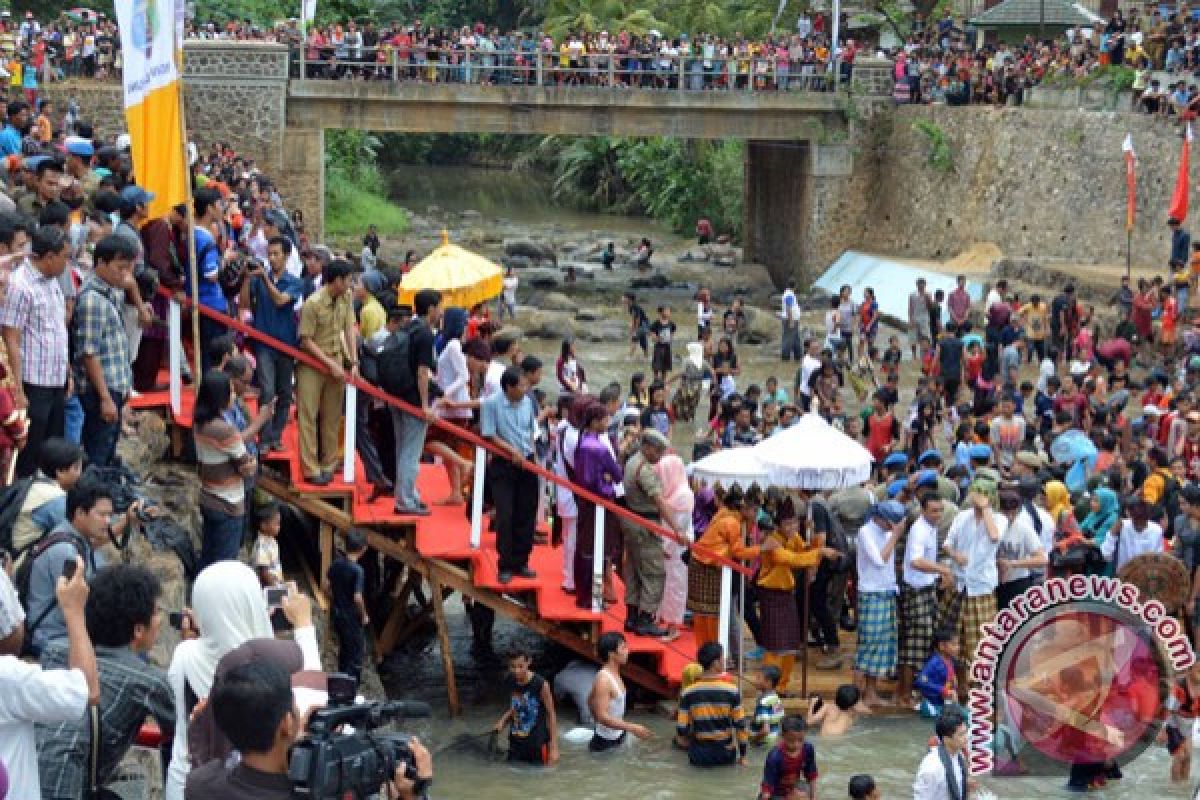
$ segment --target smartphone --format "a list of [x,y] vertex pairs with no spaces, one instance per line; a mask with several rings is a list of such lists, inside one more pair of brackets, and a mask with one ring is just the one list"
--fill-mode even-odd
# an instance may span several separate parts
[[62,570],[62,577],[68,581],[71,581],[77,572],[78,565],[77,560],[73,558],[64,562]]
[[289,590],[285,585],[278,587],[269,587],[264,589],[264,596],[268,608],[280,608],[284,599],[288,594]]
[[182,631],[183,617],[183,612],[181,611],[168,612],[167,618],[169,625],[176,630]]
[[811,699],[812,703],[812,709],[814,712],[818,711],[822,708],[823,704],[823,700],[817,695],[813,695]]

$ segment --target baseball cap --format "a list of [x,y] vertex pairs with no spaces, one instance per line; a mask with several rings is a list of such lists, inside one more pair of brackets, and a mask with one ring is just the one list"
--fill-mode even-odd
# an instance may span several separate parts
[[122,199],[140,205],[144,205],[155,199],[155,194],[147,191],[141,187],[136,185],[128,185],[121,190],[121,195]]

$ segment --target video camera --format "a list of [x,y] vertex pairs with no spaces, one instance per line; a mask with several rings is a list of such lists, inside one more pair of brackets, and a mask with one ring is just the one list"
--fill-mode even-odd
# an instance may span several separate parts
[[[411,745],[412,736],[404,733],[375,733],[376,729],[395,721],[411,717],[429,717],[430,709],[426,703],[394,702],[354,705],[336,705],[314,711],[307,724],[307,735],[295,744],[290,754],[288,776],[292,784],[294,796],[319,799],[348,798],[360,800],[378,795],[383,785],[392,781],[398,767],[403,766],[405,777],[417,783],[414,794],[421,796],[426,788],[418,778]],[[353,732],[339,733],[338,729],[345,725],[353,726]],[[337,702],[331,692],[331,701]]]

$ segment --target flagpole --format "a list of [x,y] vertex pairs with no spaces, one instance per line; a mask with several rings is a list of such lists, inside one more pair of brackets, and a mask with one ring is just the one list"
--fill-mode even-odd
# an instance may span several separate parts
[[192,186],[192,166],[189,160],[184,84],[183,41],[176,50],[177,82],[179,121],[181,137],[182,161],[186,174],[184,182],[187,226],[188,234],[187,239],[192,307],[191,312],[194,369],[193,374],[193,387],[198,388],[203,377],[202,364],[202,346],[200,333],[198,269],[195,237],[196,225]]

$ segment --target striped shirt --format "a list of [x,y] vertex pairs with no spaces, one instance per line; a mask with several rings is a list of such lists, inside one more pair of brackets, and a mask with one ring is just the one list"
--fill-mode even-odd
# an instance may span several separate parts
[[66,386],[68,371],[68,340],[65,301],[56,277],[45,277],[27,260],[12,273],[4,301],[0,308],[0,327],[17,329],[21,334],[21,363],[22,379],[24,383],[47,388],[60,388]]
[[99,359],[106,388],[115,397],[126,397],[132,387],[132,359],[127,335],[120,309],[124,303],[124,292],[93,275],[88,278],[78,298],[74,313],[75,348],[74,359],[76,391],[82,395],[90,386],[85,365],[85,356],[95,356]]
[[681,692],[677,717],[677,734],[689,741],[688,753],[690,762],[699,765],[729,764],[746,755],[748,735],[740,690],[730,680],[719,678],[703,678]]
[[194,435],[199,477],[201,484],[201,507],[236,516],[244,514],[245,485],[240,469],[252,460],[244,445],[241,435],[236,428],[223,418],[216,418],[205,423],[197,428]]

